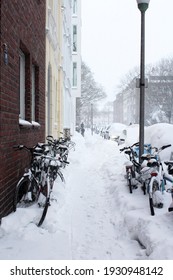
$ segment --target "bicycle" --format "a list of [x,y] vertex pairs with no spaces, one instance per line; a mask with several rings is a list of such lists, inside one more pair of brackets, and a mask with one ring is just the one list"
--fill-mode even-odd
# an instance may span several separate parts
[[167,167],[168,173],[167,175],[166,173],[166,177],[165,175],[167,181],[171,183],[172,187],[167,189],[166,191],[170,193],[171,193],[171,197],[172,201],[169,207],[168,208],[168,212],[172,212],[173,210],[173,161],[166,161],[164,162]]
[[44,208],[40,219],[37,226],[41,226],[46,216],[48,208],[50,205],[50,199],[55,179],[59,175],[62,181],[64,181],[64,177],[60,170],[61,163],[55,158],[51,155],[49,155],[49,149],[47,150],[44,148],[48,145],[42,143],[41,147],[38,145],[32,148],[28,148],[27,146],[23,145],[14,146],[15,150],[20,150],[24,149],[29,152],[31,156],[30,167],[26,170],[21,178],[17,183],[14,195],[13,204],[13,210],[16,211],[17,207],[28,207],[34,203],[38,203],[39,207],[43,207]]
[[50,135],[49,134],[46,138],[50,147],[51,147],[51,152],[55,157],[60,158],[62,163],[62,167],[65,168],[66,165],[69,164],[68,159],[68,155],[70,150],[75,147],[75,143],[68,138],[64,138],[60,137],[59,139],[54,139],[54,137]]
[[147,189],[147,191],[149,195],[149,203],[151,214],[153,217],[155,215],[154,208],[154,207],[161,208],[163,207],[163,199],[162,194],[164,190],[166,180],[168,180],[168,178],[165,173],[163,169],[163,165],[160,159],[159,155],[161,151],[171,146],[171,144],[167,145],[165,145],[160,148],[152,147],[153,153],[151,154],[142,155],[142,159],[147,162],[146,166],[144,166],[141,170],[139,178],[140,182],[143,182],[143,190],[145,195]]
[[135,156],[136,158],[136,153],[133,148],[139,143],[134,143],[132,146],[124,147],[120,149],[120,152],[124,151],[123,152],[129,157],[129,161],[125,163],[126,174],[127,184],[129,188],[130,193],[134,192],[133,191],[133,188],[137,188],[136,185],[137,184],[136,177],[136,171],[139,172],[140,164],[136,161]]
[[59,175],[62,181],[64,181],[64,179],[63,175],[60,171],[59,169],[61,165],[61,162],[58,162],[57,159],[51,156],[48,155],[44,156],[45,155],[41,156],[43,160],[43,166],[44,174],[43,178],[44,186],[42,183],[41,187],[41,191],[38,198],[38,204],[41,208],[42,205],[44,208],[41,218],[38,224],[38,226],[41,226],[46,216],[48,208],[50,205],[51,194],[53,189],[54,183],[58,175]]
[[38,192],[39,190],[38,183],[40,180],[41,172],[40,165],[41,163],[38,157],[37,150],[36,146],[31,148],[24,146],[26,145],[19,145],[13,147],[16,151],[25,149],[26,151],[30,153],[31,158],[30,163],[30,168],[25,168],[24,174],[18,182],[16,186],[16,187],[13,200],[13,210],[16,211],[17,206],[23,207],[27,207],[28,206],[37,200]]

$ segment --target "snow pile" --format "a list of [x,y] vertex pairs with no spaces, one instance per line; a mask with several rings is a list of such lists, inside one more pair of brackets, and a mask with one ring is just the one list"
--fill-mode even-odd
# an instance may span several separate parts
[[172,147],[166,149],[161,152],[160,155],[162,160],[169,160],[171,155],[171,151],[173,151],[173,137],[172,138],[173,132],[173,125],[166,123],[162,123],[160,124],[158,123],[151,126],[145,128],[145,138],[147,142],[152,144],[151,145],[156,147],[159,148],[164,145],[171,144],[172,146]]

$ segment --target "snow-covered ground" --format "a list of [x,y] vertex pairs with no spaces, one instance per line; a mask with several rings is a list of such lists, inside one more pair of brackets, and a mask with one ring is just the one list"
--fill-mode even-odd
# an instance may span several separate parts
[[[40,214],[40,210],[36,205],[28,208],[22,208],[2,219],[2,223],[0,227],[0,260],[42,260],[46,259],[51,260],[111,260],[115,259],[124,260],[139,260],[143,259],[164,260],[173,259],[173,244],[172,240],[173,232],[173,212],[168,212],[168,207],[171,202],[171,195],[165,192],[163,195],[164,201],[164,207],[161,209],[155,209],[155,216],[151,216],[149,206],[148,195],[143,195],[141,188],[135,190],[130,195],[124,176],[125,172],[125,168],[124,164],[127,160],[123,154],[118,151],[123,146],[118,146],[116,142],[105,140],[99,135],[93,135],[87,130],[84,139],[80,134],[76,133],[72,140],[76,142],[75,151],[71,151],[69,157],[70,165],[66,167],[63,171],[66,182],[64,184],[57,178],[53,193],[53,198],[43,225],[39,229],[36,225]],[[171,143],[173,146],[173,125],[165,124],[158,124],[147,128],[145,133],[146,137],[146,142],[158,147]],[[127,132],[126,146],[137,141],[138,127],[133,125],[128,127]],[[161,155],[164,160],[169,160],[173,147],[165,150]]]

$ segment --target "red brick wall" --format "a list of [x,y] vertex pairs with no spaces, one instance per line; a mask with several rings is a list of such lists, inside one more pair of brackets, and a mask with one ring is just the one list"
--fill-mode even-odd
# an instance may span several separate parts
[[[0,44],[1,48],[0,65],[0,218],[6,215],[12,211],[12,203],[15,185],[22,173],[24,168],[29,162],[29,157],[26,151],[21,151],[15,152],[12,146],[19,144],[24,144],[31,147],[37,143],[45,140],[45,30],[46,0],[31,0],[27,1],[19,0],[0,0]],[[27,61],[26,66],[27,78],[25,83],[26,91],[27,106],[25,111],[26,115],[25,119],[31,122],[31,69],[32,63],[37,64],[37,69],[36,74],[37,78],[36,91],[36,121],[40,123],[41,128],[32,127],[28,128],[19,125],[19,114],[20,110],[19,95],[19,51],[20,49],[27,54]],[[5,43],[8,51],[8,65],[4,61]]]

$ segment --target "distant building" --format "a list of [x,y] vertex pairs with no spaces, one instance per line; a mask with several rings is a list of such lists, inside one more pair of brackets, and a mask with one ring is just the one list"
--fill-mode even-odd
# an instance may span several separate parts
[[4,0],[0,0],[0,40],[1,52],[0,75],[0,218],[8,214],[12,209],[12,204],[15,186],[17,181],[22,174],[29,161],[29,154],[25,151],[14,151],[13,145],[23,144],[30,147],[34,145],[39,141],[44,141],[45,137],[45,20],[46,14],[45,5],[46,1],[36,0],[31,0],[27,1],[19,0],[10,1]]
[[162,122],[164,122],[173,123],[173,76],[155,76],[151,75],[153,76],[149,76],[149,81],[148,94],[146,94],[146,119],[149,115],[151,120],[149,123]]
[[136,88],[135,80],[132,80],[129,86],[125,89],[116,95],[116,99],[114,101],[114,105],[113,116],[114,122],[118,122],[123,123],[128,125],[131,123],[139,123],[139,89]]
[[117,122],[119,123],[123,122],[123,93],[118,93],[120,94],[117,94],[115,101],[113,103],[113,122]]
[[[154,123],[161,122],[166,122],[173,123],[173,76],[149,76],[147,86],[145,90],[145,125],[150,125]],[[122,92],[118,93],[114,102],[114,114],[113,112],[115,122],[121,122],[128,125],[130,123],[139,123],[139,117],[140,95],[140,89],[136,87],[136,79],[133,79],[126,88]]]

